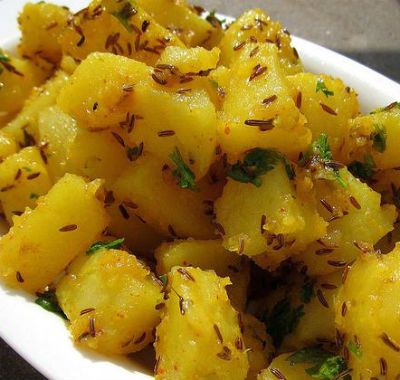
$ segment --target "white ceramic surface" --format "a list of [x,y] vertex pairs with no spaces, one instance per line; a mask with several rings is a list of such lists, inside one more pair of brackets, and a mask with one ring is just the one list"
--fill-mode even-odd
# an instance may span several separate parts
[[[115,359],[101,356],[94,353],[77,350],[70,339],[68,331],[63,321],[58,317],[45,311],[32,302],[32,298],[18,292],[7,289],[0,285],[0,336],[30,363],[48,378],[54,380],[127,380],[139,380],[152,379],[147,368],[142,365],[142,355],[131,360],[120,358]],[[368,112],[377,107],[383,106],[400,99],[400,85],[376,72],[347,58],[332,51],[302,39],[293,37],[293,42],[299,53],[307,70],[316,73],[325,73],[341,78],[358,92],[363,112]],[[18,35],[16,17],[25,0],[0,0],[0,47],[11,49],[16,46]],[[86,4],[86,0],[52,0],[52,2],[70,6],[72,10],[77,10]],[[148,355],[143,355],[148,360]]]

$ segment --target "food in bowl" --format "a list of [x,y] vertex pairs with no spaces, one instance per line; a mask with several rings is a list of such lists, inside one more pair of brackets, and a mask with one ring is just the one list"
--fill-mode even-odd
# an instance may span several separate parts
[[340,80],[323,74],[305,72],[289,33],[260,9],[249,10],[228,26],[214,14],[181,2],[160,1],[96,0],[75,15],[65,8],[46,3],[26,4],[19,18],[22,35],[17,57],[1,50],[0,59],[0,203],[10,229],[0,240],[0,279],[7,285],[37,295],[36,304],[63,317],[76,345],[108,355],[125,355],[155,345],[155,379],[283,379],[394,378],[399,375],[398,289],[397,258],[399,187],[397,143],[400,125],[400,105],[396,102],[361,116],[356,92]]

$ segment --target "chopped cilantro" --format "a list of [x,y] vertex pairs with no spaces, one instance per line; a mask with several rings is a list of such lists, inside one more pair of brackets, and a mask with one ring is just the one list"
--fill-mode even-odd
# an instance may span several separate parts
[[193,191],[196,189],[195,175],[189,167],[185,163],[178,148],[176,148],[170,156],[170,157],[175,164],[176,168],[172,174],[179,179],[179,186],[184,189],[189,189]]
[[289,299],[285,298],[274,305],[274,306],[270,313],[263,318],[267,326],[267,331],[272,338],[275,347],[279,347],[282,343],[285,337],[286,336],[294,331],[298,325],[301,317],[305,315],[304,310],[304,305],[292,308],[291,304]]
[[10,60],[10,58],[4,53],[2,49],[0,49],[0,62],[9,62]]
[[216,17],[216,10],[214,10],[210,12],[209,13],[206,17],[206,21],[208,21],[213,27],[222,26],[225,22],[226,24],[226,19],[223,19],[221,20]]
[[362,351],[361,349],[354,341],[350,340],[347,346],[348,346],[349,351],[353,354],[358,358],[361,358],[362,356]]
[[218,82],[216,80],[210,79],[209,81],[212,86],[216,89],[218,89],[220,87]]
[[308,277],[307,276],[302,287],[300,291],[300,298],[302,302],[306,304],[310,303],[312,298],[315,297],[314,282]]
[[85,254],[89,256],[93,254],[97,251],[101,249],[119,249],[122,245],[124,241],[124,238],[120,238],[122,239],[117,239],[113,241],[106,242],[102,242],[100,241],[93,244]]
[[35,193],[31,193],[29,198],[32,199],[36,200],[37,199],[39,198],[39,195]]
[[286,359],[292,366],[296,364],[309,364],[312,366],[304,371],[314,379],[326,380],[333,380],[347,368],[345,361],[342,357],[334,355],[319,348],[306,348],[293,354]]
[[48,291],[44,293],[38,293],[38,297],[35,301],[35,303],[43,308],[48,311],[57,314],[63,318],[68,319],[59,305],[56,295],[54,291]]
[[371,139],[373,142],[373,148],[378,152],[383,153],[386,149],[386,145],[387,133],[385,128],[375,123],[374,127],[375,131],[371,134]]
[[247,153],[242,163],[239,161],[233,165],[228,173],[228,177],[229,177],[239,182],[246,183],[251,183],[257,187],[262,186],[262,181],[260,177],[270,171],[276,166],[278,162],[282,162],[288,175],[289,179],[293,179],[295,175],[294,169],[288,159],[279,152],[272,149],[255,148]]
[[118,19],[128,32],[131,32],[133,29],[129,22],[131,17],[136,14],[137,14],[137,10],[134,6],[134,2],[130,0],[126,0],[123,4],[120,10],[112,13],[113,16]]
[[357,161],[353,161],[353,162],[349,164],[348,168],[349,172],[359,179],[367,181],[368,180],[372,177],[375,171],[376,166],[372,156],[368,155],[364,155],[364,162]]
[[346,188],[347,184],[341,176],[339,170],[340,164],[332,160],[333,156],[331,150],[328,140],[328,136],[326,134],[322,133],[311,145],[308,150],[299,161],[298,164],[303,167],[309,164],[317,162],[321,163],[323,167],[323,171],[326,179],[331,179],[337,181],[340,186]]
[[24,167],[21,168],[27,172],[32,172],[32,169],[29,167],[24,166]]
[[168,281],[168,277],[165,273],[164,275],[159,276],[159,278],[164,285],[167,285]]
[[334,94],[334,92],[329,90],[326,86],[324,81],[323,80],[319,78],[317,81],[316,88],[316,92],[320,92],[320,91],[324,93],[326,97],[333,96]]

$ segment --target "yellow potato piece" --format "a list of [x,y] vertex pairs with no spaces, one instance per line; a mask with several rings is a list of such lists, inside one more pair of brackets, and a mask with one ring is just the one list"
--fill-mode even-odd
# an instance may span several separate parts
[[0,238],[0,278],[9,286],[21,288],[29,292],[34,293],[42,290],[56,279],[67,265],[79,254],[89,248],[90,244],[95,241],[107,225],[108,219],[103,207],[103,202],[97,199],[102,181],[87,183],[81,178],[73,175],[67,175],[54,185],[47,195],[39,199],[37,207],[32,211],[28,209],[22,216],[14,218],[14,225],[7,234]]
[[[219,230],[223,235],[223,246],[228,250],[255,258],[257,263],[264,268],[274,269],[283,261],[293,255],[297,254],[309,244],[325,234],[326,224],[317,212],[315,202],[312,196],[306,199],[301,199],[296,192],[293,184],[289,179],[283,165],[277,164],[275,168],[261,177],[262,183],[260,187],[251,184],[237,182],[232,179],[228,180],[223,192],[222,197],[218,199],[215,206]],[[314,228],[309,228],[310,224]]]
[[41,156],[40,151],[37,147],[28,147],[6,158],[0,165],[0,199],[3,210],[10,225],[12,224],[12,219],[14,215],[22,215],[26,207],[33,209],[36,205],[37,199],[41,196],[46,194],[51,187],[52,183],[49,177],[46,165]]
[[400,248],[398,244],[392,253],[385,255],[370,253],[361,255],[348,273],[336,304],[336,324],[344,340],[343,350],[349,354],[349,367],[353,369],[352,377],[356,379],[361,378],[396,379],[400,372],[399,352],[400,348],[400,335],[398,327],[398,322],[400,314],[400,304],[398,296],[400,287],[399,258]]
[[202,241],[189,239],[162,244],[155,252],[155,257],[157,261],[157,274],[162,275],[168,273],[174,266],[191,267],[197,267],[204,270],[213,270],[221,277],[229,277],[232,283],[227,289],[228,294],[232,304],[239,310],[245,310],[247,299],[247,290],[250,278],[249,266],[248,263],[237,255],[226,250],[222,246],[221,241],[215,240]]
[[152,227],[165,236],[176,238],[192,237],[198,239],[209,239],[215,237],[214,228],[211,223],[211,216],[206,214],[207,204],[203,202],[209,199],[200,191],[191,191],[187,189],[181,189],[175,182],[170,172],[161,161],[149,155],[144,155],[128,167],[117,180],[113,186],[114,192],[119,199],[132,202],[137,205],[136,214]]
[[294,95],[294,90],[280,67],[277,47],[270,44],[260,45],[257,54],[250,56],[257,44],[248,44],[240,50],[240,54],[231,66],[229,82],[225,90],[225,98],[218,122],[218,139],[223,151],[228,154],[229,161],[233,161],[242,153],[255,147],[266,148],[275,148],[293,159],[297,159],[299,153],[306,150],[311,141],[311,132],[305,125],[305,118],[298,109],[293,99]]
[[56,293],[61,307],[71,322],[70,330],[75,342],[79,345],[107,354],[125,354],[141,350],[153,341],[154,337],[152,332],[161,319],[157,307],[162,299],[162,288],[159,283],[147,268],[133,255],[121,250],[114,250],[101,249],[88,256],[77,259],[77,264],[73,263],[67,274],[58,285]]
[[168,298],[163,309],[162,323],[157,327],[157,337],[155,345],[157,360],[155,375],[156,380],[216,379],[245,380],[249,366],[245,347],[240,329],[237,312],[231,307],[224,287],[230,283],[228,279],[220,279],[214,272],[191,268],[175,267],[168,276]]
[[282,29],[281,23],[272,20],[267,13],[260,9],[252,9],[243,13],[234,23],[230,25],[219,45],[222,53],[222,64],[229,66],[239,60],[241,55],[240,51],[246,44],[253,44],[252,48],[255,49],[267,44],[276,46],[278,50],[279,64],[286,75],[298,73],[302,71],[302,65],[299,59],[297,51],[291,47],[291,38],[286,29]]
[[15,140],[7,133],[2,130],[0,130],[0,162],[1,162],[8,156],[17,152],[17,146]]
[[296,257],[296,260],[301,262],[306,266],[308,275],[324,275],[341,269],[358,257],[363,250],[370,251],[373,245],[393,229],[393,225],[397,217],[397,213],[395,207],[391,205],[381,205],[381,195],[351,175],[347,170],[343,169],[340,174],[347,183],[347,188],[342,188],[337,182],[317,181],[317,198],[320,199],[319,211],[329,223],[326,235],[317,242],[311,244],[303,253]]

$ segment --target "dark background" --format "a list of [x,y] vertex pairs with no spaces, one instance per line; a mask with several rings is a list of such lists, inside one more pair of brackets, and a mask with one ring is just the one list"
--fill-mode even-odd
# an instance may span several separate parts
[[[198,0],[197,3],[210,10],[215,9],[222,13],[237,16],[244,10],[253,7],[259,7],[267,10],[273,18],[279,19],[293,34],[300,36],[344,54],[370,67],[395,80],[400,83],[400,0],[252,0],[248,1],[240,0]],[[20,357],[0,339],[0,380],[43,380],[44,378]],[[82,5],[86,4],[86,0],[82,0]]]

